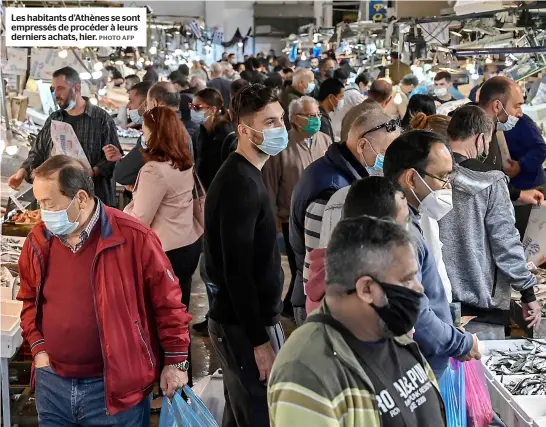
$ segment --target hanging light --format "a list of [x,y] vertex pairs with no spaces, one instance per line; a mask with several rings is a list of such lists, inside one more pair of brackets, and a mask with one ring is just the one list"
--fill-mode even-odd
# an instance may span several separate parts
[[138,62],[142,63],[146,60],[144,58],[140,57],[138,60]]
[[147,59],[144,63],[145,66],[147,66],[151,64],[152,63],[148,60]]
[[174,55],[178,56],[182,55],[182,50],[180,49],[175,49],[174,51]]
[[157,47],[154,46],[150,47],[149,52],[149,53],[153,55],[157,53]]
[[63,59],[66,58],[67,58],[68,52],[66,49],[64,49],[58,52],[58,56]]
[[85,80],[91,79],[92,76],[91,75],[89,72],[83,72],[79,74],[80,79]]
[[101,71],[104,67],[103,68],[103,64],[102,62],[98,62],[94,64],[93,67],[95,71]]
[[239,41],[237,45],[239,46],[237,47],[243,47],[243,42],[241,41]]
[[130,66],[134,66],[135,64],[135,63],[132,59],[129,63]]
[[100,79],[102,76],[102,71],[93,71],[91,74],[92,78],[95,79]]

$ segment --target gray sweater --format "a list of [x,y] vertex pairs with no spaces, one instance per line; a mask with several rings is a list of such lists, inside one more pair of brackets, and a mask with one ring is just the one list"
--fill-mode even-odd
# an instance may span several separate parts
[[453,301],[458,301],[469,306],[487,310],[499,309],[509,310],[511,287],[519,292],[532,287],[537,283],[535,277],[528,271],[520,236],[515,226],[514,210],[510,199],[505,175],[500,171],[478,172],[458,166],[453,184],[453,201],[454,209],[439,222],[440,236],[443,245],[443,257],[453,290]]

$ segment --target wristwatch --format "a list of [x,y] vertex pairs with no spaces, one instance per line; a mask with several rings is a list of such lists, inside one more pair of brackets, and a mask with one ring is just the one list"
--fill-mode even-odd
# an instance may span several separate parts
[[183,360],[185,361],[179,362],[180,363],[169,365],[175,368],[184,372],[186,372],[189,368],[189,361],[187,360]]

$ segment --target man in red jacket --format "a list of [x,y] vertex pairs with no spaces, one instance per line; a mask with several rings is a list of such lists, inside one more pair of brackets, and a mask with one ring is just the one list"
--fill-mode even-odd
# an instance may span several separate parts
[[149,425],[149,395],[159,373],[159,346],[165,351],[160,383],[163,392],[170,396],[187,383],[187,356],[189,341],[188,325],[191,318],[181,300],[181,293],[178,281],[155,233],[136,219],[106,206],[94,197],[93,183],[83,166],[71,157],[60,155],[51,158],[34,171],[34,194],[41,208],[43,222],[36,225],[26,239],[19,262],[21,285],[18,299],[24,302],[21,318],[22,335],[30,345],[34,359],[37,410],[41,427],[68,425],[134,426]]

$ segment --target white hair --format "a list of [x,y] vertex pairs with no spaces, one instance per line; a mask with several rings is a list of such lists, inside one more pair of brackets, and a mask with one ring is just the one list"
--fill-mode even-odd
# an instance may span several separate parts
[[311,78],[311,82],[314,78],[312,71],[308,69],[304,68],[298,68],[294,73],[292,79],[293,84],[296,84],[300,82],[305,77]]
[[309,96],[304,96],[292,101],[289,105],[289,121],[292,122],[294,116],[301,113],[303,111],[304,107],[305,104],[310,103],[315,105],[318,106],[319,104],[315,99]]
[[224,66],[220,63],[216,62],[211,65],[211,74],[212,72],[215,76],[219,76],[223,75],[224,71]]

